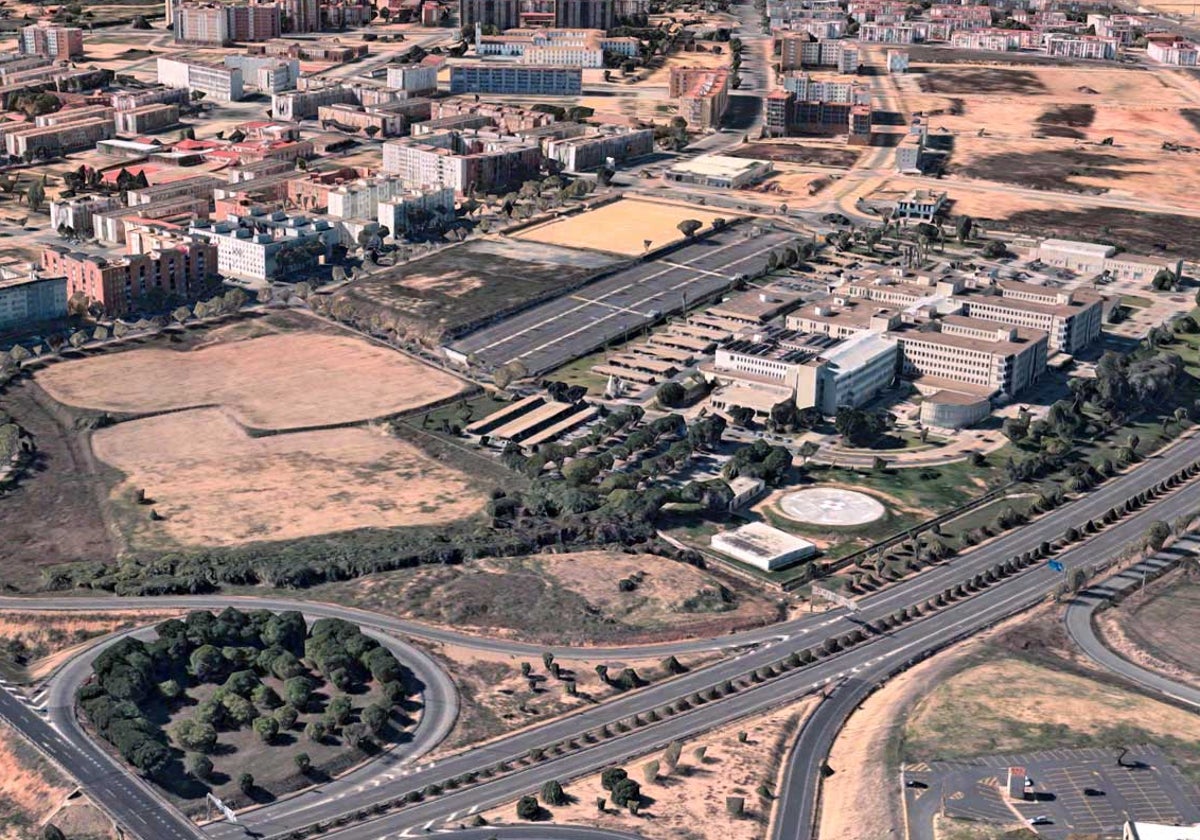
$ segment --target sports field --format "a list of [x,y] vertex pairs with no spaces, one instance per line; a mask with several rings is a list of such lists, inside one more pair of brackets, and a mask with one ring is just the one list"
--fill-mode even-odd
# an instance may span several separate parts
[[[135,544],[230,545],[262,540],[281,540],[359,528],[432,525],[470,516],[481,509],[484,499],[467,476],[437,462],[411,446],[375,430],[353,427],[250,438],[222,409],[196,409],[129,421],[96,431],[91,441],[97,457],[123,472],[126,478],[112,492],[115,509],[122,510]],[[145,490],[147,504],[135,505],[132,500],[137,489]],[[163,518],[151,520],[151,510]]]
[[365,420],[415,408],[458,393],[464,386],[457,378],[392,351],[351,336],[297,332],[208,345],[185,352],[150,348],[108,354],[55,365],[37,374],[37,382],[60,403],[89,409],[132,414],[219,405],[248,427],[263,429],[292,429]]
[[516,239],[555,245],[589,249],[630,256],[640,255],[646,251],[645,242],[649,240],[652,248],[665,246],[685,238],[677,226],[686,219],[700,221],[707,230],[715,218],[733,219],[736,215],[728,213],[715,213],[696,207],[630,199],[623,199],[595,209],[528,228],[514,235]]

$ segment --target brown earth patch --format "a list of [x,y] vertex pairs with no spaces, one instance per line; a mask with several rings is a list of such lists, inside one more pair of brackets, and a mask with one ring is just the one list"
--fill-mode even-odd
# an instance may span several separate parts
[[209,343],[194,351],[181,353],[155,347],[114,353],[58,364],[37,373],[37,381],[56,399],[65,404],[103,411],[136,414],[212,405],[224,405],[242,424],[263,429],[299,428],[367,420],[418,407],[462,391],[462,383],[450,375],[385,348],[345,335],[290,333],[263,336],[230,343]]
[[[524,558],[480,559],[468,565],[428,567],[391,572],[315,588],[311,596],[389,614],[413,618],[491,636],[500,635],[557,645],[664,641],[686,637],[719,635],[780,619],[776,603],[741,581],[654,555],[592,551],[558,555],[544,554]],[[621,591],[618,582],[640,576],[632,591]]]
[[[746,719],[681,742],[681,758],[675,772],[668,774],[660,751],[624,763],[627,774],[641,785],[643,802],[637,816],[608,802],[602,814],[595,803],[609,794],[601,786],[599,774],[593,774],[563,785],[574,801],[571,805],[549,808],[551,821],[630,832],[654,840],[759,840],[766,837],[780,766],[799,726],[812,712],[818,701],[810,696],[764,715]],[[512,802],[484,814],[491,824],[519,824]],[[742,796],[745,801],[745,816],[736,819],[726,811],[726,796]],[[652,760],[659,761],[659,773],[655,781],[647,781],[645,765]],[[696,757],[695,749],[704,748],[703,758]],[[739,740],[739,733],[745,733],[745,741]]]
[[[112,491],[111,499],[126,528],[138,542],[192,545],[229,545],[262,540],[279,540],[367,527],[438,524],[473,515],[482,508],[483,499],[466,476],[429,458],[415,447],[374,430],[362,428],[333,429],[254,438],[247,435],[220,409],[200,409],[128,421],[94,433],[95,454],[128,477]],[[148,502],[140,506],[132,502],[137,489],[144,489]],[[151,519],[151,509],[162,519]]]

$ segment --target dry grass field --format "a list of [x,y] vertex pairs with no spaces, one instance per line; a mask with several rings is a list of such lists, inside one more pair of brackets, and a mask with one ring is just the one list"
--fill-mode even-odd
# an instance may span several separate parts
[[415,408],[459,392],[463,383],[449,375],[387,349],[350,336],[308,333],[286,333],[206,346],[183,352],[153,348],[101,355],[53,366],[39,373],[36,380],[60,403],[89,409],[135,414],[214,405],[224,406],[241,424],[260,429],[292,429],[365,420]]
[[1193,776],[1200,764],[1200,747],[1194,714],[1124,689],[1015,658],[1005,657],[983,662],[941,682],[921,700],[908,720],[905,732],[905,758],[913,762],[1074,746],[1101,746],[1113,743],[1134,744],[1159,739],[1169,744],[1167,752],[1186,774]]
[[162,612],[146,610],[120,612],[84,613],[75,611],[43,612],[0,611],[0,639],[4,639],[8,654],[18,661],[12,663],[24,669],[29,678],[35,679],[50,671],[62,660],[63,656],[88,640],[120,630],[157,623],[177,615],[177,612]]
[[[199,409],[130,421],[97,431],[92,439],[96,456],[124,473],[127,478],[112,492],[113,507],[123,512],[135,541],[169,541],[187,545],[230,545],[250,541],[287,539],[358,528],[437,524],[472,515],[482,508],[483,499],[466,476],[436,462],[408,444],[367,428],[335,429],[251,438],[220,409]],[[150,504],[138,507],[130,501],[136,489],[144,489]],[[163,518],[152,522],[150,508]]]
[[[576,695],[567,693],[565,680],[554,677],[540,657],[522,657],[446,644],[424,644],[427,649],[452,677],[460,697],[460,712],[446,740],[429,756],[435,759],[484,744],[533,725],[609,700],[628,690],[602,681],[595,669],[597,665],[605,665],[614,679],[626,668],[632,668],[644,684],[653,684],[669,677],[658,659],[604,660],[585,657],[553,660],[560,667],[559,677],[572,677],[576,687]],[[683,656],[679,661],[686,669],[702,668],[717,658],[717,653]],[[529,677],[522,676],[522,662],[530,665]]]
[[715,218],[732,219],[731,214],[713,212],[694,207],[631,199],[622,199],[593,210],[528,228],[515,235],[517,239],[548,244],[589,249],[630,256],[640,255],[645,252],[644,241],[649,239],[654,247],[661,247],[685,238],[677,226],[686,219],[699,220],[707,229]]
[[[774,601],[751,588],[701,569],[653,555],[593,551],[554,555],[480,559],[468,565],[428,567],[369,576],[362,579],[318,587],[311,592],[314,597],[484,633],[558,645],[647,641],[717,635],[741,628],[757,626],[780,618]],[[640,572],[645,573],[634,591],[622,592],[617,583]]]
[[[758,793],[760,784],[775,792],[781,760],[797,729],[818,703],[815,698],[806,698],[767,714],[747,719],[682,742],[681,758],[675,772],[668,774],[661,753],[642,756],[623,765],[630,777],[640,784],[643,801],[638,816],[607,803],[605,813],[597,812],[596,800],[609,794],[601,786],[599,773],[565,784],[567,794],[575,798],[573,804],[549,809],[553,822],[629,832],[654,840],[719,840],[758,840],[767,836],[767,822],[773,802]],[[513,802],[484,814],[490,824],[519,824]],[[745,815],[735,819],[726,810],[726,796],[742,796],[745,800]],[[650,760],[659,760],[660,768],[656,781],[647,782],[644,767]],[[695,755],[695,750],[705,748],[702,758]],[[746,733],[745,742],[739,742],[739,733]]]
[[1145,599],[1138,595],[1125,600],[1116,607],[1100,614],[1098,623],[1107,643],[1126,656],[1149,668],[1166,674],[1172,678],[1200,686],[1200,638],[1191,633],[1180,633],[1178,628],[1193,626],[1200,617],[1200,581],[1177,572],[1149,587]]

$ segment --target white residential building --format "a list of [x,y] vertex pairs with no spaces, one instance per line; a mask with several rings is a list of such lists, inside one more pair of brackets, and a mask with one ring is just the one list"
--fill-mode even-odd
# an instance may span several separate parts
[[380,226],[386,227],[393,236],[408,231],[418,215],[423,213],[425,220],[437,218],[448,221],[453,219],[455,214],[455,194],[453,188],[445,188],[426,190],[408,190],[378,202],[378,213],[377,220]]
[[243,97],[243,77],[241,69],[214,64],[159,57],[157,61],[158,83],[175,88],[185,88],[202,93],[215,101],[240,101]]
[[113,209],[120,206],[120,200],[115,196],[104,196],[94,195],[55,201],[50,204],[51,227],[56,230],[66,226],[72,229],[81,237],[89,237],[94,234],[93,216],[98,213]]
[[279,211],[269,215],[265,213],[219,223],[197,222],[189,229],[189,234],[216,245],[218,258],[218,273],[224,277],[255,281],[277,279],[285,268],[280,261],[281,253],[290,248],[311,248],[316,257],[329,257],[331,249],[338,239],[338,232],[323,219],[311,220],[303,216],[291,216]]
[[281,58],[270,56],[244,55],[230,55],[222,59],[226,68],[236,68],[241,71],[245,87],[261,92],[273,94],[295,88],[300,75],[298,60]]
[[1195,43],[1179,39],[1169,40],[1150,40],[1147,49],[1147,54],[1150,59],[1167,64],[1186,67],[1196,67],[1200,62],[1200,49]]

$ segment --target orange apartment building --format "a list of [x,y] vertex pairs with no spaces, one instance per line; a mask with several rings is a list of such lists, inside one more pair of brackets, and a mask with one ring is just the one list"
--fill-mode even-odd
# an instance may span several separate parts
[[679,101],[679,112],[692,130],[708,130],[718,128],[728,105],[730,71],[726,68],[706,68],[688,67],[684,68],[672,68],[669,78],[669,96]]
[[66,276],[68,299],[79,292],[110,314],[120,314],[136,309],[139,301],[158,294],[164,298],[188,298],[198,294],[208,280],[217,276],[217,251],[215,245],[193,241],[143,254],[128,254],[112,257],[76,251],[57,245],[48,245],[40,256],[43,276]]

